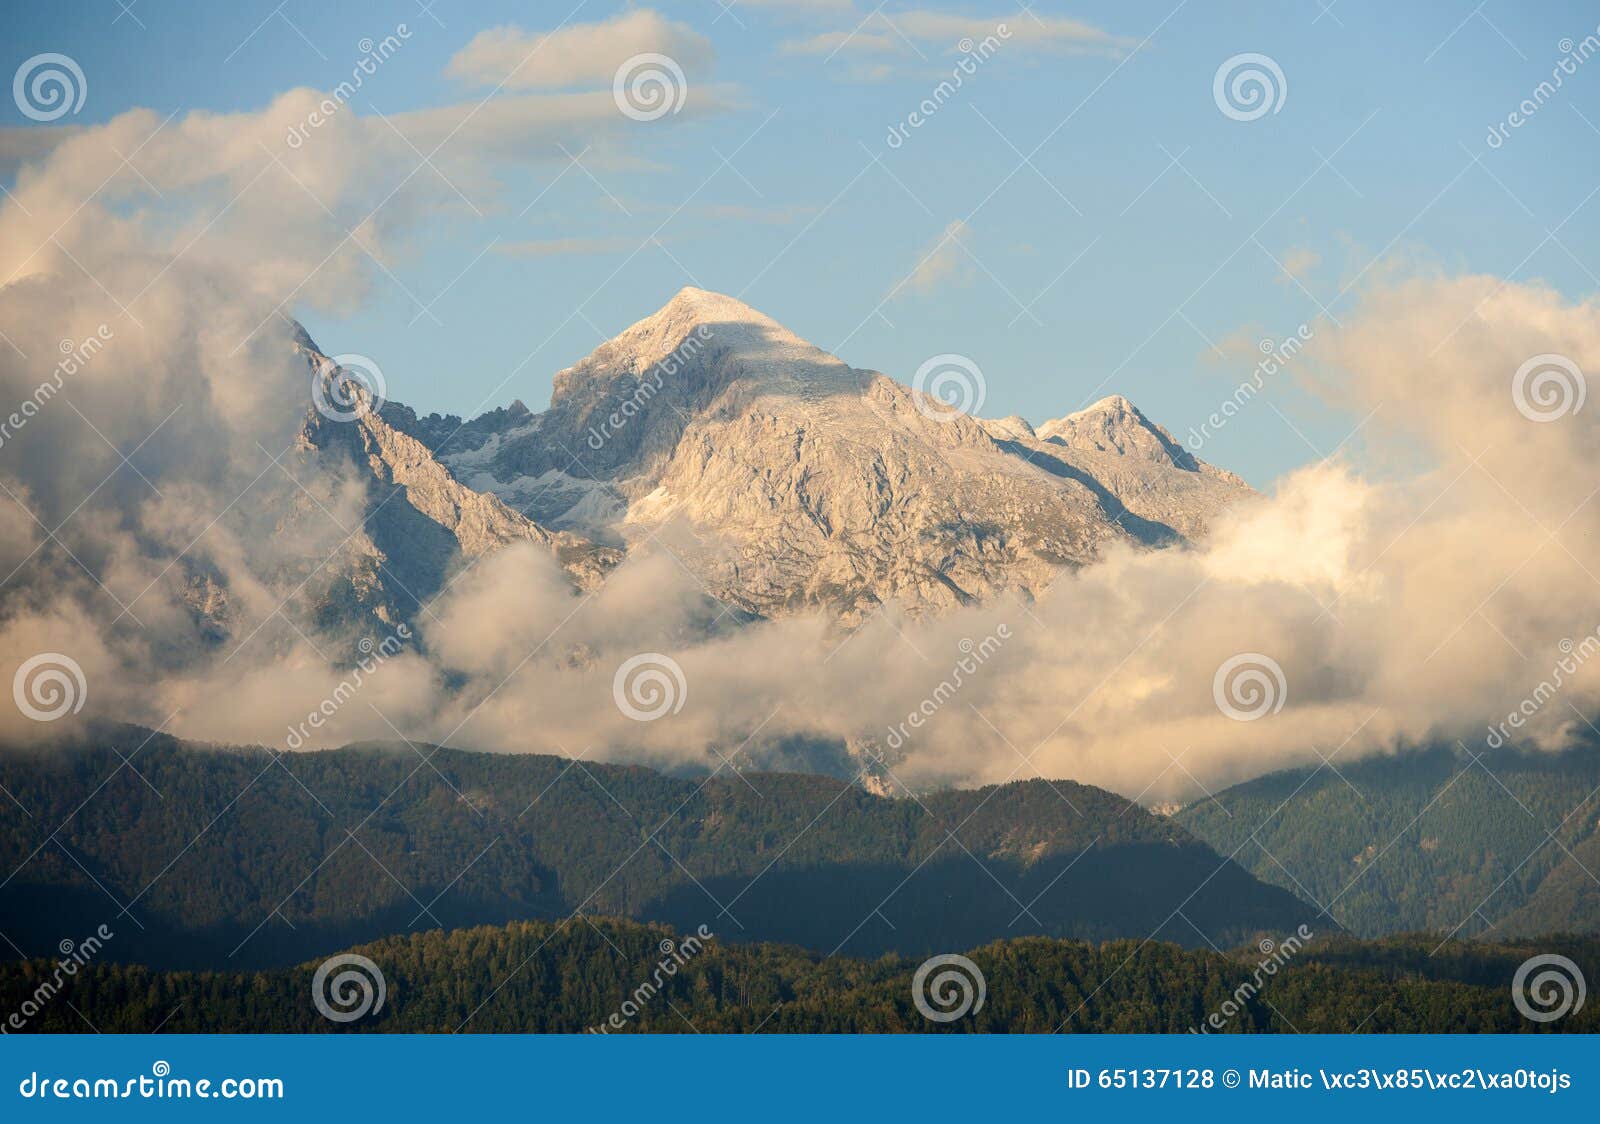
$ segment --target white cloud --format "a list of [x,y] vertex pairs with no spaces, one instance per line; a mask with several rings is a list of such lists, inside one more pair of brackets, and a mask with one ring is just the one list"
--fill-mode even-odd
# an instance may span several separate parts
[[917,40],[954,46],[962,39],[980,40],[987,36],[999,34],[998,28],[1004,27],[1007,45],[1065,51],[1113,52],[1134,46],[1137,40],[1116,36],[1079,20],[1021,12],[996,19],[973,18],[926,10],[913,10],[888,17],[903,34]]
[[878,9],[853,28],[843,28],[782,44],[786,53],[831,55],[838,52],[893,54],[917,53],[924,44],[941,53],[957,52],[992,37],[1008,50],[1025,50],[1072,54],[1097,54],[1118,56],[1138,41],[1117,36],[1086,23],[1063,17],[1041,16],[1025,11],[996,18],[978,18],[927,10],[888,13]]
[[452,77],[484,87],[496,86],[512,90],[538,88],[567,88],[591,85],[610,85],[619,67],[631,57],[648,52],[668,55],[695,79],[694,68],[707,67],[715,60],[711,42],[684,23],[671,21],[652,10],[643,7],[597,23],[568,25],[549,32],[536,32],[509,25],[480,32],[448,62],[446,72]]
[[[387,120],[362,115],[347,104],[327,113],[328,96],[309,88],[286,91],[260,111],[220,114],[195,111],[167,122],[150,110],[135,110],[61,140],[45,156],[23,165],[11,190],[17,203],[0,211],[0,284],[36,273],[76,273],[74,258],[97,273],[95,261],[116,261],[119,251],[183,246],[185,262],[228,268],[247,260],[252,266],[238,279],[251,293],[345,304],[360,299],[375,256],[388,266],[397,238],[442,208],[472,213],[457,191],[483,212],[499,198],[498,169],[505,165],[560,161],[589,147],[589,167],[628,163],[629,121],[620,114],[610,91],[508,95],[391,115]],[[700,89],[674,121],[718,111],[726,105],[720,89]],[[131,206],[150,197],[152,187],[163,196],[161,207]],[[421,153],[450,181],[429,169],[407,176],[422,163]],[[109,286],[128,302],[143,284],[135,281],[125,292]],[[314,114],[323,122],[307,129]]]

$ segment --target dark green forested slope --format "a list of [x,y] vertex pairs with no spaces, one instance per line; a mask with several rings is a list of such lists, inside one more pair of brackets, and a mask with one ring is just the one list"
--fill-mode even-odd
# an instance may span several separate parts
[[[259,972],[162,974],[136,965],[90,965],[39,1011],[27,1028],[38,1031],[168,1032],[363,1031],[582,1031],[619,1015],[617,1031],[699,1032],[1054,1032],[1184,1032],[1239,999],[1239,1010],[1221,1022],[1226,1032],[1451,1032],[1600,1030],[1600,1008],[1593,1003],[1552,1023],[1533,1023],[1518,1014],[1509,987],[1517,966],[1534,952],[1560,952],[1573,958],[1590,979],[1600,978],[1600,941],[1575,939],[1518,946],[1403,939],[1361,943],[1344,937],[1315,943],[1261,978],[1260,992],[1240,991],[1256,978],[1262,955],[1255,949],[1232,955],[1129,940],[1093,944],[1034,937],[996,942],[969,952],[985,978],[986,996],[982,1009],[945,1025],[928,1022],[913,1005],[911,987],[918,961],[893,955],[874,960],[821,957],[792,947],[712,941],[646,990],[664,959],[660,943],[675,936],[662,927],[586,917],[566,923],[534,922],[389,938],[357,949],[382,972],[387,993],[382,1009],[350,1024],[329,1022],[313,1006],[314,963]],[[18,1010],[50,969],[49,963],[0,963],[0,1008]]]
[[537,756],[440,751],[429,760],[407,746],[290,754],[201,748],[127,728],[76,749],[0,754],[0,782],[26,812],[0,819],[0,932],[33,956],[111,923],[106,957],[176,968],[280,966],[388,934],[567,916],[577,909],[694,927],[706,924],[725,939],[785,941],[823,952],[924,954],[1029,933],[1094,939],[1156,935],[1185,944],[1229,946],[1265,933],[1279,938],[1305,921],[1323,933],[1313,909],[1223,860],[1177,825],[1104,791],[1068,782],[1028,782],[893,801],[829,778],[787,774],[726,775],[702,782],[630,767]]
[[[1523,903],[1495,920],[1495,934],[1532,935],[1548,932],[1600,932],[1600,834],[1593,834],[1560,852],[1560,859]],[[1588,810],[1590,826],[1595,826],[1594,811]]]
[[1600,932],[1600,845],[1595,836],[1600,806],[1600,750],[1582,749],[1560,754],[1489,752],[1475,760],[1456,750],[1435,749],[1320,768],[1282,772],[1239,785],[1182,810],[1176,817],[1181,824],[1267,881],[1290,888],[1327,909],[1347,930],[1370,935],[1427,929],[1463,935],[1527,935],[1549,932]]

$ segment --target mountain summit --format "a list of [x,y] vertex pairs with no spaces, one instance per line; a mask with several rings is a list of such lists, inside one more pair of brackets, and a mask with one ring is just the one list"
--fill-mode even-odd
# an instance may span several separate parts
[[[1153,422],[1123,395],[1110,395],[1084,409],[1044,423],[1036,431],[1043,442],[1057,444],[1085,453],[1102,453],[1144,460],[1193,472],[1203,472],[1201,464],[1173,438],[1165,428]],[[1244,487],[1242,479],[1222,470],[1210,469],[1212,473]]]
[[1251,493],[1240,479],[1195,459],[1123,397],[1115,396],[1034,429],[1020,417],[991,422],[960,413],[880,373],[851,367],[734,297],[686,287],[661,308],[555,376],[550,408],[540,415],[506,408],[470,421],[422,419],[403,407],[386,406],[384,417],[425,444],[466,488],[490,493],[537,524],[626,550],[658,544],[672,550],[713,596],[747,613],[770,616],[821,608],[850,623],[890,600],[922,614],[1013,590],[1036,595],[1064,568],[1088,563],[1112,542],[1158,547],[1199,536],[1217,510]]

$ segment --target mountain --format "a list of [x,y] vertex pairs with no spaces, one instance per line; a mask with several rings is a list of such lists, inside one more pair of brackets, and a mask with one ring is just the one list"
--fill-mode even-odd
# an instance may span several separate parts
[[[369,611],[388,624],[411,620],[462,564],[513,542],[533,542],[554,554],[578,588],[594,588],[620,559],[620,553],[567,532],[546,529],[495,497],[463,486],[422,442],[390,424],[373,406],[369,390],[333,362],[301,329],[293,344],[319,381],[323,403],[349,398],[348,409],[308,410],[293,454],[308,470],[303,476],[322,482],[331,495],[342,495],[344,518],[337,520],[350,534],[318,591],[321,623],[340,618],[358,619]],[[304,501],[290,518],[316,520],[330,517],[329,505],[303,489]]]
[[1111,395],[1080,411],[1041,424],[1036,431],[1037,444],[1030,446],[1037,454],[1063,456],[1110,491],[1128,510],[1188,539],[1202,535],[1212,514],[1251,491],[1241,477],[1198,460],[1180,445],[1165,428],[1153,422],[1122,395]]
[[1325,934],[1314,909],[1226,861],[1175,824],[1108,792],[1068,782],[1035,781],[894,800],[818,775],[754,773],[696,779],[541,755],[499,755],[407,746],[280,754],[258,749],[211,749],[126,727],[74,748],[0,753],[0,783],[24,811],[0,823],[0,911],[8,938],[32,956],[109,921],[116,934],[105,955],[121,960],[188,968],[282,965],[388,934],[594,912],[666,923],[688,932],[705,923],[726,940],[790,942],[821,953],[923,955],[1029,933],[1097,939],[1127,937],[1230,946],[1266,935],[1278,940],[1304,923]]
[[[1319,940],[1280,955],[1251,948],[1232,953],[1129,940],[1092,944],[1032,937],[1007,939],[969,950],[959,978],[983,977],[983,1003],[961,1014],[962,993],[951,986],[947,1005],[930,995],[930,1010],[958,1017],[934,1023],[916,1007],[918,959],[821,957],[793,947],[684,936],[665,927],[588,917],[581,923],[530,922],[387,938],[352,950],[369,963],[340,966],[373,986],[371,1001],[352,988],[342,1002],[317,982],[317,962],[264,971],[165,972],[95,960],[65,980],[59,1002],[46,1002],[25,1027],[34,1033],[150,1033],[320,1033],[341,1032],[608,1033],[1182,1033],[1199,1029],[1229,1033],[1375,1033],[1594,1032],[1600,1028],[1600,1005],[1590,1002],[1553,1021],[1534,1023],[1519,1012],[1509,983],[1529,956],[1559,950],[1592,980],[1600,970],[1600,942],[1567,940],[1525,945],[1450,945],[1434,950],[1431,942]],[[0,1007],[26,1012],[40,985],[50,985],[54,962],[0,961]],[[326,994],[351,1021],[334,1022],[320,1013],[311,997]],[[378,1007],[374,967],[385,985]]]
[[555,376],[550,409],[535,415],[520,403],[465,422],[387,405],[382,418],[426,445],[465,487],[493,495],[531,520],[625,550],[665,545],[722,601],[746,613],[768,616],[821,608],[854,622],[893,598],[913,612],[933,612],[1012,590],[1035,596],[1062,570],[1091,561],[1113,543],[1155,547],[1190,540],[1224,507],[1252,493],[1241,479],[1196,460],[1122,397],[1111,398],[1035,430],[1020,418],[991,422],[968,416],[877,372],[851,368],[735,298],[687,287],[662,308]]
[[1348,931],[1369,935],[1425,930],[1462,936],[1505,937],[1557,932],[1600,933],[1600,748],[1579,748],[1561,754],[1499,750],[1472,757],[1442,746],[1321,768],[1280,772],[1237,785],[1179,811],[1176,818],[1187,829],[1262,878],[1324,908]]
[[356,372],[345,371],[296,324],[289,343],[311,374],[312,404],[299,419],[294,441],[277,466],[284,479],[270,478],[277,487],[247,489],[249,500],[223,512],[241,524],[241,541],[299,544],[300,549],[260,551],[277,559],[235,568],[233,580],[199,554],[182,554],[172,565],[182,574],[179,596],[203,647],[226,648],[254,638],[263,623],[259,614],[295,613],[299,635],[372,636],[415,621],[426,605],[474,560],[511,543],[530,542],[552,552],[576,588],[593,590],[620,561],[622,553],[567,531],[547,529],[493,496],[462,485],[423,442],[389,422]]

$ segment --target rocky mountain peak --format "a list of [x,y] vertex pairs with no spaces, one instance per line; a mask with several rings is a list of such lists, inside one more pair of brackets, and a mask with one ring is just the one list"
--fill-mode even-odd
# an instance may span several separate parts
[[[1250,493],[1242,481],[1196,460],[1120,394],[1036,428],[1019,416],[996,420],[932,415],[904,382],[846,364],[735,297],[690,286],[555,377],[550,409],[531,415],[521,403],[469,421],[417,415],[393,402],[381,419],[426,447],[413,458],[377,426],[364,427],[381,446],[376,475],[424,494],[429,520],[453,531],[459,524],[442,507],[468,508],[470,494],[499,501],[492,515],[514,514],[555,537],[572,532],[562,560],[583,553],[596,579],[619,552],[650,548],[670,537],[675,558],[715,598],[739,613],[772,616],[823,609],[849,624],[892,600],[914,613],[935,612],[1011,590],[1036,596],[1064,569],[1086,564],[1113,542],[1157,547],[1194,538],[1220,508]],[[470,556],[491,539],[516,537],[486,510],[455,549]],[[467,495],[456,494],[422,468],[403,473],[393,466],[430,452]]]
[[659,320],[679,320],[686,318],[699,323],[741,323],[785,331],[777,322],[736,297],[691,286],[684,286],[656,313],[640,322],[641,326]]
[[777,322],[735,297],[687,286],[655,313],[637,322],[573,366],[554,376],[552,409],[581,403],[588,405],[617,397],[619,391],[631,394],[639,383],[679,384],[678,390],[693,395],[716,391],[735,377],[766,382],[792,382],[839,376],[849,370],[843,363],[795,335]]
[[996,440],[1013,440],[1034,439],[1038,436],[1033,426],[1025,419],[1018,415],[1011,415],[1001,419],[991,420],[986,419],[979,421],[983,428]]
[[1194,457],[1181,447],[1165,428],[1147,418],[1130,400],[1117,393],[1099,400],[1086,408],[1042,424],[1036,431],[1042,441],[1088,452],[1107,453],[1170,464],[1186,471],[1197,471],[1198,465]]
[[1045,439],[1062,433],[1096,429],[1112,431],[1145,428],[1151,424],[1142,412],[1127,398],[1120,394],[1112,394],[1102,398],[1089,406],[1056,419],[1047,420],[1038,427],[1038,433]]

